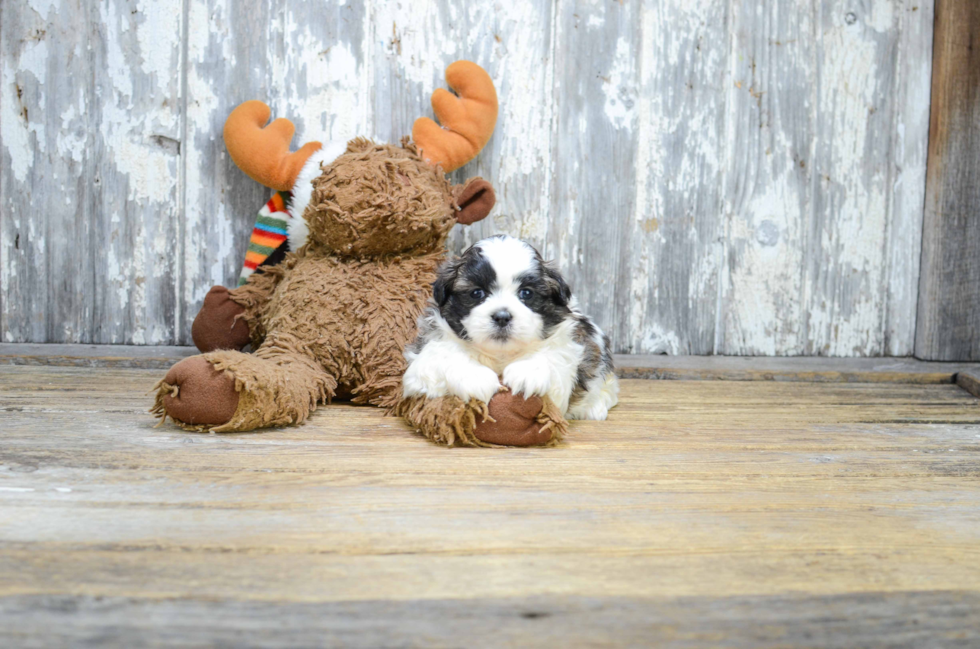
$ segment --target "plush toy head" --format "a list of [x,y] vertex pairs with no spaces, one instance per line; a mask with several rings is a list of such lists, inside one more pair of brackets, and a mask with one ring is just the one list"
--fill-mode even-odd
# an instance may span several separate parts
[[474,158],[490,138],[497,115],[497,97],[491,80],[482,67],[460,60],[447,68],[446,80],[459,96],[440,89],[433,93],[432,106],[443,127],[425,117],[417,120],[413,129],[414,143],[403,140],[400,146],[376,143],[357,137],[344,145],[309,143],[290,154],[288,148],[295,128],[289,120],[279,119],[264,127],[271,113],[263,102],[248,101],[234,110],[225,124],[224,134],[227,147],[235,163],[254,180],[281,191],[291,190],[289,238],[291,250],[308,244],[310,249],[343,256],[369,257],[399,253],[427,253],[441,248],[454,223],[470,224],[485,218],[496,201],[490,183],[475,178],[460,186],[452,186],[444,175]]

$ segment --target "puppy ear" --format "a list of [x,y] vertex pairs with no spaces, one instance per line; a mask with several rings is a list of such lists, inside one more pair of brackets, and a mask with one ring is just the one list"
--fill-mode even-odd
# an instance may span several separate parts
[[543,276],[547,287],[551,296],[555,303],[561,306],[567,306],[571,296],[571,289],[565,281],[553,262],[542,262],[542,268]]
[[433,285],[433,297],[437,305],[441,307],[445,305],[451,294],[460,268],[462,264],[462,258],[456,257],[442,264],[437,271],[437,277]]
[[469,180],[463,185],[454,187],[455,202],[459,209],[456,216],[458,222],[465,225],[469,225],[479,221],[488,216],[495,203],[495,193],[491,183],[478,177]]

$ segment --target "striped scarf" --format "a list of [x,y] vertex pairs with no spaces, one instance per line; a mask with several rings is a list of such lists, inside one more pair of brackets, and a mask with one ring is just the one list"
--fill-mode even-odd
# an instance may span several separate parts
[[289,248],[287,240],[288,224],[291,216],[286,207],[291,197],[290,192],[277,192],[258,213],[257,221],[253,229],[238,283],[239,287],[245,283],[250,275],[263,265],[274,265],[280,262]]

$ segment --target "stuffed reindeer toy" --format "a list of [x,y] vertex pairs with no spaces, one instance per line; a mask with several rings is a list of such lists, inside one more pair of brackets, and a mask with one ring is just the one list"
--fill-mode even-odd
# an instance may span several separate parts
[[[282,118],[267,125],[271,110],[260,101],[248,101],[234,110],[224,126],[224,141],[233,160],[249,177],[279,192],[290,192],[283,215],[287,228],[268,228],[269,245],[287,235],[290,250],[278,265],[263,266],[236,289],[211,288],[191,332],[202,354],[181,360],[158,384],[154,413],[190,429],[228,432],[302,423],[318,405],[336,399],[378,406],[407,418],[413,428],[435,442],[450,445],[542,445],[555,443],[564,433],[565,421],[546,396],[525,398],[502,389],[487,404],[476,399],[403,397],[404,349],[416,336],[417,322],[430,298],[437,268],[446,258],[446,238],[456,222],[467,226],[486,217],[496,201],[490,183],[477,177],[453,186],[444,175],[476,157],[492,135],[498,111],[496,92],[487,72],[472,62],[458,61],[447,68],[446,81],[456,94],[439,89],[432,94],[432,107],[442,126],[425,117],[415,121],[411,142],[405,137],[400,145],[380,144],[359,137],[337,147],[311,142],[289,153],[294,124]],[[253,353],[239,351],[250,343]]]

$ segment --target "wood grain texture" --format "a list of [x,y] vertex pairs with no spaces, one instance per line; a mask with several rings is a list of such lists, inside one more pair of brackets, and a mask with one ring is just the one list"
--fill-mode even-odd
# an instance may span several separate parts
[[[928,362],[910,358],[819,358],[634,355],[614,355],[617,374],[622,378],[665,380],[782,381],[799,382],[900,383],[916,384],[954,383],[967,373],[980,373],[980,363],[956,363]],[[18,365],[168,369],[179,360],[198,353],[194,347],[161,346],[32,344],[0,343],[0,365]]]
[[181,114],[180,97],[181,1],[163,0],[138,11],[134,3],[113,1],[98,5],[70,0],[37,3],[16,1],[5,2],[0,38],[1,77],[0,82],[0,178],[0,283],[3,295],[2,338],[6,340],[158,344],[172,341],[175,303],[175,244],[178,222],[183,216],[177,201]]
[[457,253],[473,242],[496,232],[508,231],[539,246],[545,245],[550,204],[549,195],[553,98],[552,3],[509,0],[502,2],[461,4],[450,2],[376,3],[372,8],[372,25],[375,32],[370,58],[374,76],[374,111],[373,136],[384,141],[397,141],[410,133],[414,119],[431,113],[430,98],[433,89],[444,86],[445,65],[458,57],[479,62],[494,79],[500,104],[500,114],[495,136],[477,159],[451,174],[454,183],[461,183],[471,176],[481,176],[493,182],[497,195],[497,206],[492,217],[471,227],[457,228],[452,235],[450,245]]
[[751,354],[774,354],[780,349],[802,354],[806,308],[803,292],[806,270],[806,231],[813,220],[810,205],[808,158],[815,140],[813,123],[815,68],[814,45],[816,12],[802,3],[732,4],[732,79],[726,79],[729,94],[728,159],[732,167],[724,177],[727,219],[724,238],[726,249],[723,279],[718,299],[722,303],[716,345],[719,351],[736,349]]
[[939,360],[980,360],[980,202],[980,81],[980,6],[969,0],[938,0],[936,4],[936,25],[925,217],[915,353],[918,357]]
[[[626,244],[621,254],[630,258],[616,292],[613,332],[622,337],[617,348],[637,353],[706,354],[715,352],[721,265],[726,249],[723,201],[726,147],[726,123],[731,115],[727,107],[730,46],[728,4],[670,0],[646,3],[643,7],[638,57],[639,81],[635,107],[635,202],[625,230]],[[603,255],[604,240],[591,248],[590,256]]]
[[908,358],[818,358],[749,357],[634,355],[617,355],[615,359],[618,376],[628,378],[687,380],[764,381],[925,384],[930,383],[954,383],[960,374],[980,371],[980,364],[926,362]]
[[26,344],[0,343],[0,365],[38,365],[92,367],[124,367],[167,370],[173,365],[182,359],[199,353],[195,347],[183,346],[78,345],[74,344]]
[[[103,647],[108,638],[129,646],[226,646],[246,644],[258,647],[360,646],[455,647],[466,636],[467,646],[576,647],[656,645],[673,648],[716,646],[772,649],[799,646],[847,649],[854,647],[916,647],[932,645],[941,637],[944,646],[968,647],[980,640],[980,598],[975,593],[926,591],[809,597],[804,596],[705,598],[593,598],[568,595],[468,600],[463,607],[458,600],[375,601],[315,603],[145,599],[74,596],[16,596],[0,598],[0,630],[19,647]],[[680,619],[699,618],[698,626],[677,624]]]
[[[890,313],[903,312],[905,320],[911,320],[915,294],[912,288],[918,275],[919,237],[890,237],[893,232],[918,233],[922,222],[922,185],[925,148],[920,145],[915,163],[897,157],[896,142],[912,124],[925,128],[929,69],[921,65],[931,46],[928,30],[918,29],[918,40],[902,40],[909,35],[909,24],[932,25],[932,16],[916,2],[873,2],[857,6],[846,0],[824,0],[815,20],[817,31],[813,128],[815,136],[809,166],[814,187],[806,251],[807,265],[803,299],[806,313],[804,353],[839,356],[888,353],[904,356],[912,351],[909,341],[914,323],[906,322],[904,340],[888,340]],[[902,183],[905,172],[918,187],[905,201],[893,190]],[[903,245],[901,265],[889,269],[895,245]]]
[[980,530],[976,435],[980,427],[980,401],[953,385],[811,384],[623,381],[623,400],[607,422],[576,422],[565,445],[552,449],[446,449],[432,445],[375,409],[338,405],[318,410],[306,425],[251,434],[210,435],[152,426],[145,393],[160,371],[104,368],[0,367],[0,407],[5,425],[0,464],[0,630],[18,646],[78,646],[143,638],[158,644],[241,642],[304,646],[316,631],[324,644],[445,645],[462,636],[559,646],[600,645],[633,637],[658,646],[913,646],[929,633],[968,644],[975,638]]
[[[234,284],[256,211],[269,194],[234,167],[220,142],[221,125],[233,105],[257,97],[297,124],[296,141],[345,139],[358,133],[393,142],[408,134],[416,117],[430,113],[429,97],[450,61],[467,57],[484,64],[497,84],[502,108],[496,134],[482,155],[452,176],[456,183],[481,174],[497,187],[498,206],[492,217],[451,237],[454,251],[492,232],[507,232],[529,240],[561,263],[578,296],[621,352],[682,354],[879,356],[911,354],[915,329],[932,51],[932,0],[874,0],[855,5],[838,0],[791,0],[763,5],[672,0],[619,3],[594,0],[510,1],[464,5],[444,0],[356,3],[333,0],[240,6],[227,0],[177,0],[149,8],[112,3],[95,10],[64,0],[35,12],[36,3],[5,2],[0,51],[3,67],[0,196],[0,334],[5,341],[188,344],[190,324],[211,284]],[[104,92],[113,99],[111,116],[101,104]]]
[[956,384],[974,396],[980,398],[980,369],[969,369],[957,373],[956,378]]
[[[927,115],[928,68],[921,64],[931,44],[931,12],[926,3],[879,2],[857,5],[829,0],[817,3],[771,3],[761,12],[743,3],[735,19],[734,97],[731,153],[732,173],[727,190],[731,213],[727,234],[729,246],[719,349],[726,354],[909,355],[915,323],[909,309],[914,305],[924,166],[923,132]],[[909,143],[909,129],[921,134]]]
[[549,244],[543,254],[556,259],[586,313],[594,314],[604,331],[614,340],[617,352],[625,344],[628,319],[619,318],[627,311],[628,293],[619,290],[629,284],[632,268],[629,250],[630,218],[635,208],[636,168],[635,164],[637,105],[640,85],[638,60],[641,34],[640,3],[592,2],[587,0],[560,2],[557,6],[555,37],[555,79],[556,97],[555,132],[552,158],[554,183],[551,188],[551,211],[548,221]]
[[258,209],[268,200],[270,192],[247,177],[232,162],[225,149],[222,138],[223,124],[230,111],[242,101],[261,98],[275,110],[282,86],[277,84],[276,72],[281,72],[281,56],[277,56],[282,44],[281,17],[268,3],[246,5],[228,0],[194,0],[184,3],[185,44],[183,144],[181,190],[182,215],[179,245],[179,308],[174,312],[175,332],[168,344],[192,344],[190,330],[205,295],[213,284],[235,286]]

